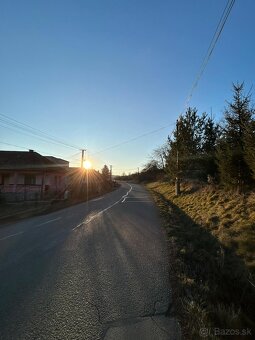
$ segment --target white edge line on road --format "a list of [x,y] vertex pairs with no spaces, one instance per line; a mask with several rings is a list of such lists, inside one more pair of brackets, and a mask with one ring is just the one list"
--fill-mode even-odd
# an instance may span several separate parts
[[24,233],[24,231],[20,232],[17,233],[13,234],[12,234],[8,236],[1,238],[0,241],[13,237]]
[[[30,232],[31,230],[27,230],[29,231],[23,231],[13,234],[6,236],[7,237],[0,238],[0,241],[13,237],[19,235]],[[34,228],[36,228],[50,223],[57,220],[59,220],[63,217],[60,217],[53,219],[42,223],[34,226],[34,227],[32,227],[32,231],[33,229]]]
[[152,203],[152,201],[148,200],[135,200],[137,201],[133,200],[127,200],[126,203],[143,203],[147,202],[148,203]]
[[130,187],[130,188],[128,192],[123,196],[122,197],[120,200],[121,200],[121,203],[124,203],[125,201],[132,189],[132,187],[129,183]]
[[119,200],[114,203],[106,208],[100,211],[92,217],[87,221],[86,220],[82,222],[73,228],[72,231],[73,231],[77,229],[83,225],[85,225],[89,223],[94,219],[100,215],[101,214],[110,209],[117,204],[121,202],[121,204],[123,199],[125,200],[133,188],[130,184],[127,184],[131,187],[130,188],[126,194],[122,196]]
[[[113,207],[120,202],[123,203],[133,188],[129,183],[127,183],[130,187],[130,188],[125,195],[122,196],[119,200],[114,203],[96,214],[91,218],[87,221],[85,221],[81,223],[72,229],[72,231],[76,230],[78,228],[83,225],[87,224],[92,221],[92,220]],[[27,231],[23,231],[0,238],[0,241],[2,241],[9,238],[23,234],[28,232],[31,231],[31,230]],[[57,218],[41,223],[33,227],[34,228],[36,228],[50,223],[61,219],[63,217],[57,217]]]
[[58,217],[58,218],[53,219],[42,223],[35,226],[35,227],[39,227],[50,223],[54,221],[56,221],[62,219],[62,217]]
[[148,199],[148,195],[144,195],[146,196],[137,196],[127,198],[131,200],[132,199]]
[[102,197],[96,198],[91,200],[91,202],[102,200],[104,197],[103,195]]

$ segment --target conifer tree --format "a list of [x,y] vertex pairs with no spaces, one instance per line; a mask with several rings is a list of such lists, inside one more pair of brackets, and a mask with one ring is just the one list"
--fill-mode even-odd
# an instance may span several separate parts
[[109,181],[110,179],[110,171],[107,165],[104,165],[103,169],[102,170],[102,175],[105,181]]
[[245,160],[248,166],[252,173],[253,179],[255,179],[255,121],[253,118],[253,120],[249,126],[247,126],[245,135],[244,144],[244,154]]
[[209,175],[213,178],[217,177],[218,167],[217,169],[216,154],[216,147],[219,140],[221,134],[221,130],[219,124],[215,123],[213,119],[212,118],[206,117],[205,124],[204,122],[203,138],[202,149],[201,166],[204,170],[207,176]]
[[216,170],[215,159],[215,153],[216,143],[219,133],[219,126],[210,118],[204,112],[200,117],[195,108],[188,108],[184,116],[183,114],[178,121],[178,130],[177,126],[173,133],[173,138],[168,138],[169,149],[167,157],[166,168],[168,173],[173,180],[177,174],[177,151],[178,149],[179,169],[179,174],[181,177],[206,178],[208,174],[214,175]]
[[251,174],[245,158],[245,143],[246,129],[252,122],[252,117],[253,111],[250,104],[251,99],[250,96],[243,93],[244,88],[244,84],[237,84],[233,84],[233,98],[232,102],[228,102],[228,106],[224,115],[225,120],[223,128],[223,132],[217,152],[217,160],[219,169],[220,179],[223,184],[228,187],[235,187],[241,190],[243,185],[251,181]]

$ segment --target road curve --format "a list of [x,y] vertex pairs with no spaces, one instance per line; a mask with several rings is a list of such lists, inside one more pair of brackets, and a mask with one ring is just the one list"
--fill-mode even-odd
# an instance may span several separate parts
[[119,189],[100,198],[46,215],[35,217],[2,227],[0,233],[0,339],[27,339],[86,339],[90,340],[101,339],[111,340],[134,339],[150,340],[179,339],[179,329],[176,320],[165,316],[166,312],[171,305],[171,293],[169,285],[166,243],[160,224],[156,208],[148,192],[140,185],[123,183]]

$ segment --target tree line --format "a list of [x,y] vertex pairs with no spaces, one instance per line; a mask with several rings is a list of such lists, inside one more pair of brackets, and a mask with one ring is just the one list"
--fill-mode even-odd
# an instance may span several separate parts
[[227,188],[235,188],[242,191],[255,185],[255,111],[252,102],[251,93],[245,93],[244,84],[235,83],[232,88],[233,94],[232,100],[228,102],[221,123],[215,122],[214,118],[205,113],[199,114],[197,109],[189,107],[184,114],[180,116],[172,133],[168,138],[164,145],[154,150],[150,159],[142,171],[139,176],[139,180],[147,180],[156,179],[163,175],[170,180],[183,179],[193,179],[221,184]]

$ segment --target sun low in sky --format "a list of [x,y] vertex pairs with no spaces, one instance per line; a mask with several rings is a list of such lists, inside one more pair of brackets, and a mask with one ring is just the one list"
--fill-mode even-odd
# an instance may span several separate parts
[[89,169],[91,169],[92,165],[90,161],[89,160],[85,160],[83,163],[83,167],[88,170]]

